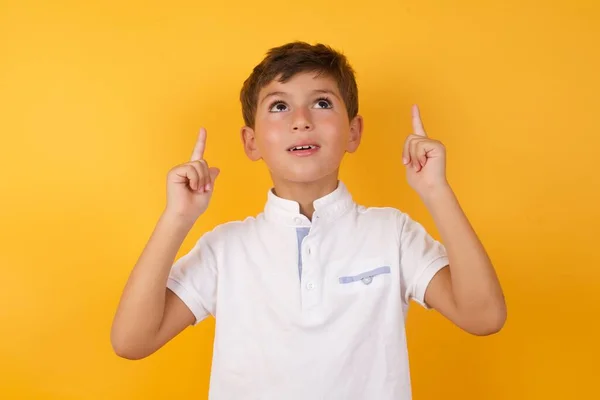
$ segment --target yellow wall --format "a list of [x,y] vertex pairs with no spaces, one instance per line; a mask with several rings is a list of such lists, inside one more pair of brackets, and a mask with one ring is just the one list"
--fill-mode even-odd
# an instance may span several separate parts
[[246,160],[238,136],[242,120],[237,96],[242,82],[269,47],[296,39],[326,42],[346,52],[358,72],[361,111],[367,123],[360,151],[347,159],[342,177],[362,204],[400,206],[435,232],[429,215],[405,182],[400,159],[401,145],[410,128],[410,103],[419,102],[428,133],[447,144],[449,178],[494,261],[505,288],[510,313],[506,328],[497,337],[477,338],[463,333],[435,313],[413,307],[409,317],[409,335],[415,399],[598,399],[600,260],[596,243],[599,217],[600,79],[600,5],[595,1],[543,2],[462,0],[457,2],[427,0],[364,2],[335,1],[285,2],[228,1],[110,2],[0,1],[0,264],[2,271],[0,318],[0,397],[10,399],[129,399],[206,398],[214,322],[190,329],[149,359],[132,363],[118,358],[111,351],[108,332],[121,290],[164,205],[166,172],[171,166],[187,160],[201,124],[209,130],[208,161],[222,170],[210,211],[198,223],[179,254],[188,251],[200,234],[218,223],[260,212],[270,182],[263,166]]

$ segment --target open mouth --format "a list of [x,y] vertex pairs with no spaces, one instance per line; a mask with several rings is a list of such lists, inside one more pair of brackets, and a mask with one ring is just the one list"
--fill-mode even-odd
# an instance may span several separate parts
[[288,149],[288,151],[293,152],[299,151],[303,151],[317,149],[320,147],[316,145],[304,145],[302,146],[295,146]]

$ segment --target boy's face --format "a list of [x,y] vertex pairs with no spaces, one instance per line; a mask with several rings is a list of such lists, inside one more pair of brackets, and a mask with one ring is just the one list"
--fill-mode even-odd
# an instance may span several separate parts
[[[359,115],[349,122],[348,114],[335,80],[325,75],[318,76],[314,73],[299,73],[285,83],[274,80],[259,92],[254,130],[247,126],[242,129],[242,136],[246,153],[251,160],[263,159],[268,167],[275,184],[316,182],[330,178],[337,180],[338,171],[345,152],[354,152],[359,145],[362,131],[362,119]],[[301,149],[297,146],[311,146]]]

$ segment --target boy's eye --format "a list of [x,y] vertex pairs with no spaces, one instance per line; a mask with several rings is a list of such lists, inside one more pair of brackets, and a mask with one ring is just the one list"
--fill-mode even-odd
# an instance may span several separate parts
[[317,108],[322,108],[326,109],[328,108],[332,108],[332,104],[330,100],[326,98],[320,98],[322,99],[318,99],[316,105]]
[[287,105],[284,103],[279,101],[271,104],[270,108],[270,112],[277,112],[286,111],[287,109]]
[[[271,103],[269,107],[270,112],[283,112],[288,110],[287,104],[281,101],[276,101]],[[325,109],[329,109],[333,107],[332,102],[327,98],[321,98],[316,100],[315,106],[316,108]]]

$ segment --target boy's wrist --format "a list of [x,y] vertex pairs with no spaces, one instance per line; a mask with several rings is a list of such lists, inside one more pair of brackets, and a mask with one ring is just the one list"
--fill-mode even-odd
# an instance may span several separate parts
[[426,207],[430,209],[438,205],[454,198],[454,193],[451,187],[447,181],[446,181],[438,185],[433,186],[423,193],[420,196]]
[[159,224],[173,231],[187,234],[193,226],[195,222],[184,216],[179,215],[175,213],[165,210],[161,215],[159,219]]

